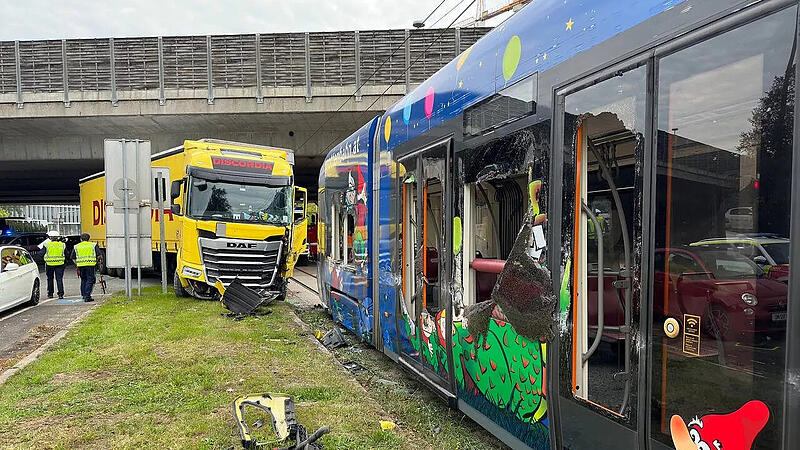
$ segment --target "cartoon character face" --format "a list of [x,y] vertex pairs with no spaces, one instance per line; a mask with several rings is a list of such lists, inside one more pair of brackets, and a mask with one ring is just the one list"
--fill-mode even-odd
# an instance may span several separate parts
[[670,423],[670,429],[673,441],[677,450],[750,450],[756,437],[766,424],[769,418],[769,409],[763,402],[755,400],[747,403],[737,410],[729,414],[720,415],[714,414],[704,416],[700,418],[696,417],[686,426],[680,416],[676,415],[672,416]]
[[430,352],[433,353],[433,345],[430,341],[430,336],[434,334],[436,330],[436,323],[433,317],[429,314],[427,310],[423,310],[420,318],[422,335],[421,336],[422,341],[426,344]]
[[697,446],[698,450],[722,450],[722,445],[718,439],[714,439],[710,442],[705,442],[703,435],[704,427],[703,429],[704,424],[703,420],[696,417],[689,423],[688,427],[689,435],[693,443]]

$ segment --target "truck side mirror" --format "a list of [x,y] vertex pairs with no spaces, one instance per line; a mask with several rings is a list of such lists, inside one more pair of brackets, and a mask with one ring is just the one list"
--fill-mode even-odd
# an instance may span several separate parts
[[171,208],[171,212],[176,215],[181,215],[181,205],[177,204],[172,204],[170,210]]
[[179,197],[180,197],[183,183],[183,180],[176,180],[171,183],[171,189],[170,196],[172,201],[173,201]]
[[757,264],[761,266],[765,266],[768,265],[768,261],[767,260],[764,256],[760,255],[753,257],[753,261]]

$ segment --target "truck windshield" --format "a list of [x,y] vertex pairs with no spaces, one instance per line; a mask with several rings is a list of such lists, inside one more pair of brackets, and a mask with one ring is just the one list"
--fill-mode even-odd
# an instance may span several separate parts
[[195,219],[272,224],[279,225],[288,225],[291,217],[291,186],[269,186],[234,183],[217,181],[214,182],[192,177],[189,198],[189,216]]

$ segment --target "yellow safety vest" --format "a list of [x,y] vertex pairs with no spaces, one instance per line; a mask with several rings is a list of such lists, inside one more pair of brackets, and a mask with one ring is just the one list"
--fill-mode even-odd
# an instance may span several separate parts
[[65,243],[58,241],[50,241],[43,244],[46,250],[44,260],[47,266],[55,266],[64,265],[65,261]]
[[74,247],[76,254],[76,260],[75,262],[78,267],[87,267],[96,265],[96,243],[88,241],[84,241],[75,245]]

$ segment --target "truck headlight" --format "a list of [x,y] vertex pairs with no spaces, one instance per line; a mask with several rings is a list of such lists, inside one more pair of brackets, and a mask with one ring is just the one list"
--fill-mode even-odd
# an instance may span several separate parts
[[193,277],[197,277],[201,276],[202,272],[199,270],[191,267],[185,266],[182,271],[182,275],[184,276]]
[[741,298],[744,303],[749,306],[756,306],[758,303],[757,297],[753,294],[749,293],[746,293],[742,294]]

